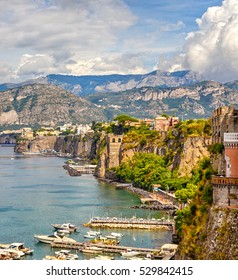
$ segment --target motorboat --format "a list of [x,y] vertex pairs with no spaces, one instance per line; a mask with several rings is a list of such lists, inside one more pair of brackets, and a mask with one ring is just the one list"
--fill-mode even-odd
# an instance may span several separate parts
[[59,235],[56,231],[54,234],[50,235],[35,235],[34,238],[38,240],[40,242],[41,242],[45,243],[50,244],[55,241],[60,242],[75,242],[77,241],[73,239],[68,237],[64,236],[64,234]]
[[76,254],[74,254],[70,253],[70,250],[59,250],[61,251],[56,251],[55,254],[58,258],[59,257],[64,258],[64,256],[66,260],[73,260],[78,259],[78,255]]
[[15,242],[17,243],[5,244],[0,244],[0,248],[8,250],[15,250],[19,252],[22,252],[24,255],[28,255],[32,254],[34,250],[29,249],[31,248],[24,247],[24,243],[19,243]]
[[88,231],[86,235],[84,235],[84,238],[95,239],[96,238],[100,238],[101,232],[93,231]]
[[68,250],[59,250],[61,251],[56,251],[54,256],[47,255],[42,259],[47,260],[73,260],[78,259],[78,255],[77,254],[73,254]]
[[99,231],[89,231],[86,233],[92,235],[97,236],[101,235],[101,232]]
[[[64,223],[62,224],[52,224],[52,228],[53,226],[57,231],[61,232],[65,231],[72,233],[70,232],[76,232],[76,231],[78,228],[79,227],[70,223]],[[67,232],[63,232],[65,233]]]

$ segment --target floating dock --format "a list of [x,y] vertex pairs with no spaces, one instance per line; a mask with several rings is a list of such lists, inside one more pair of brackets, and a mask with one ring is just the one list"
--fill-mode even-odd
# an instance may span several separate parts
[[90,219],[90,221],[86,224],[84,224],[84,226],[91,227],[112,228],[135,229],[148,229],[150,230],[155,229],[153,230],[161,229],[172,230],[174,226],[174,221],[162,219],[153,219],[131,218],[123,218],[111,217],[113,218],[108,217],[104,218],[105,217],[94,217]]

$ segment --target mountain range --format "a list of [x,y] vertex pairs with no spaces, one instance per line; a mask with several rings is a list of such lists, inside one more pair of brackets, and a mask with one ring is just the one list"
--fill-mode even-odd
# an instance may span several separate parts
[[111,75],[89,76],[50,75],[36,79],[16,84],[0,84],[0,125],[18,124],[27,125],[54,125],[67,122],[80,123],[89,123],[94,120],[99,121],[111,120],[114,117],[120,114],[127,114],[139,118],[151,118],[163,113],[178,116],[183,119],[188,118],[198,118],[209,117],[214,109],[220,106],[232,104],[238,104],[238,81],[223,84],[215,81],[204,81],[203,77],[191,71],[180,71],[171,73],[160,71],[155,71],[150,73],[141,75]]

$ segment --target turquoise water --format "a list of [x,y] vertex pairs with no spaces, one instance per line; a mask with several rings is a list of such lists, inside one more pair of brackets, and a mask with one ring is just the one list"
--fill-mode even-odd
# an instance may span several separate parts
[[[47,254],[53,255],[54,251],[49,245],[40,243],[33,239],[34,234],[50,234],[53,232],[51,224],[56,223],[70,222],[80,226],[80,232],[69,236],[78,241],[85,241],[83,236],[89,229],[82,226],[82,224],[88,222],[91,216],[106,216],[129,217],[135,216],[144,218],[148,217],[160,218],[166,214],[159,211],[152,211],[140,209],[133,209],[129,206],[140,204],[137,196],[129,193],[125,190],[116,190],[114,186],[103,182],[99,182],[93,175],[85,175],[78,177],[70,177],[67,172],[63,169],[64,159],[53,157],[26,157],[19,155],[13,154],[13,148],[0,147],[0,243],[24,242],[26,246],[34,250],[34,254],[24,259],[41,259]],[[120,230],[124,235],[120,244],[130,246],[155,248],[171,241],[171,231]],[[79,253],[79,259],[88,259],[90,256]],[[105,235],[110,233],[113,230],[101,230]]]

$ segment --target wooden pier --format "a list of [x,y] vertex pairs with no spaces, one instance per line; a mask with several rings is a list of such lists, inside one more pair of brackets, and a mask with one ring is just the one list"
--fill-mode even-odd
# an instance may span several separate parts
[[84,224],[84,226],[91,227],[115,228],[119,228],[130,229],[130,228],[137,229],[145,229],[154,230],[161,229],[172,230],[174,226],[174,221],[162,219],[151,219],[133,218],[129,218],[105,217],[107,218],[99,217],[95,217],[90,219],[90,221],[86,224]]

